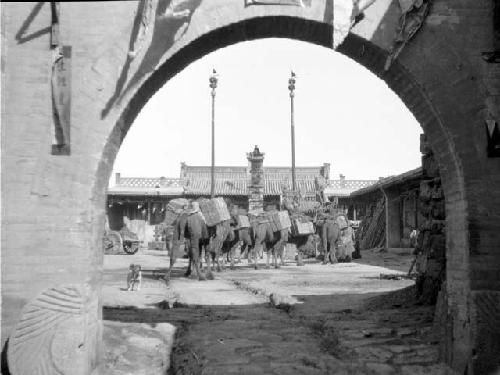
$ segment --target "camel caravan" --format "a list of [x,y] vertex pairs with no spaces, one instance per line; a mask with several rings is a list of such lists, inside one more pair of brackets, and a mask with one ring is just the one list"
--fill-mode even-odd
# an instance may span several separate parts
[[[285,264],[284,259],[287,244],[294,244],[297,250],[295,258],[297,266],[304,266],[304,255],[308,249],[313,249],[318,258],[323,260],[323,264],[351,261],[354,248],[354,233],[345,214],[337,211],[331,203],[307,202],[300,202],[296,199],[284,198],[281,210],[274,209],[248,212],[226,202],[222,197],[209,199],[203,198],[193,201],[181,198],[169,201],[163,227],[172,229],[168,245],[170,260],[169,276],[177,258],[183,254],[183,247],[189,258],[189,264],[185,276],[193,276],[200,280],[213,279],[213,269],[220,273],[225,267],[225,263],[229,261],[231,270],[235,268],[235,262],[240,262],[244,257],[255,269],[259,269],[259,259],[266,254],[266,268],[270,268],[270,258],[275,269]],[[206,263],[203,270],[203,258]],[[237,249],[241,250],[236,257]]]

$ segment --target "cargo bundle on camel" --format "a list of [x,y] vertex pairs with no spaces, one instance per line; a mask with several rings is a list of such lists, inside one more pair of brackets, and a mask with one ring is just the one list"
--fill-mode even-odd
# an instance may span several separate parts
[[[247,213],[233,205],[230,210],[222,197],[202,199],[190,202],[184,199],[172,200],[168,207],[164,225],[173,227],[172,245],[168,246],[170,253],[170,268],[168,278],[176,259],[181,253],[180,249],[183,243],[189,258],[189,264],[185,276],[190,276],[194,268],[194,276],[200,280],[213,279],[213,266],[219,272],[224,269],[225,257],[229,258],[231,268],[234,269],[236,249],[241,246],[241,253],[248,253],[248,262],[258,269],[259,254],[266,252],[266,268],[270,268],[270,257],[276,269],[283,265],[286,244],[294,244],[297,249],[297,266],[304,265],[303,257],[308,248],[314,248],[315,235],[321,239],[321,251],[324,263],[351,260],[353,247],[352,242],[353,233],[343,212],[337,212],[333,205],[328,203],[306,201],[287,197],[283,201],[283,210],[256,210]],[[203,253],[205,254],[205,271],[202,263]]]

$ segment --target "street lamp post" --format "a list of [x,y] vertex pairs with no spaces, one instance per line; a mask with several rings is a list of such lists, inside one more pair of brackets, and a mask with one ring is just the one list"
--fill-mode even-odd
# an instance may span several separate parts
[[296,192],[296,186],[295,163],[295,137],[294,114],[294,92],[295,88],[296,76],[292,70],[290,77],[288,81],[288,88],[290,92],[291,108],[291,137],[292,159],[292,187],[294,192]]
[[217,73],[215,69],[213,69],[213,73],[209,79],[209,87],[213,90],[211,91],[212,101],[212,124],[211,133],[212,137],[211,170],[211,190],[210,194],[211,198],[214,198],[215,192],[215,103],[216,89],[218,81],[218,77]]

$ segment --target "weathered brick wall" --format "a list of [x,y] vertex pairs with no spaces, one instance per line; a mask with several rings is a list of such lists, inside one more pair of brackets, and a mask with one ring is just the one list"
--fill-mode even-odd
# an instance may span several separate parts
[[[89,309],[89,321],[81,320],[74,327],[75,334],[84,333],[87,365],[82,367],[83,371],[94,368],[99,351],[92,342],[99,342],[101,309],[99,303],[102,263],[102,231],[104,227],[104,201],[97,203],[93,191],[97,165],[100,161],[102,148],[114,123],[101,121],[99,112],[106,98],[100,96],[99,87],[112,86],[114,77],[103,75],[102,66],[95,68],[100,55],[107,56],[107,67],[115,72],[120,51],[127,51],[127,40],[122,36],[130,31],[130,21],[137,4],[125,2],[119,6],[87,3],[82,6],[66,3],[61,4],[61,43],[73,46],[72,67],[71,156],[51,156],[53,132],[51,92],[52,51],[47,27],[52,23],[49,3],[2,3],[2,135],[1,142],[2,164],[2,255],[2,345],[19,320],[22,307],[44,289],[70,284],[81,286],[86,292],[84,306]],[[117,56],[116,66],[111,65],[109,54]]]
[[[192,12],[183,19],[157,19],[153,13],[163,14],[168,2],[164,0],[144,1],[61,3],[61,42],[73,48],[72,69],[71,156],[50,156],[52,140],[52,112],[50,96],[51,54],[47,29],[51,19],[48,3],[2,3],[2,296],[2,342],[10,333],[23,305],[46,287],[70,283],[90,286],[89,300],[98,300],[101,278],[105,191],[115,157],[124,136],[144,103],[171,77],[192,61],[217,48],[243,40],[275,36],[295,38],[327,46],[331,44],[331,1],[313,1],[310,8],[267,6],[244,7],[243,0],[186,1]],[[500,256],[499,252],[500,162],[486,157],[485,117],[491,116],[498,120],[498,64],[487,64],[481,58],[481,52],[493,49],[495,44],[492,17],[493,2],[488,0],[434,0],[430,15],[417,35],[406,47],[388,72],[383,71],[386,57],[394,37],[400,12],[398,1],[378,0],[339,50],[381,77],[402,99],[422,125],[439,166],[446,201],[448,313],[452,318],[448,335],[448,362],[461,373],[471,361],[473,348],[481,362],[493,366],[496,358],[487,348],[499,326],[493,305],[498,306]],[[89,358],[91,368],[95,360],[93,353]],[[93,316],[98,319],[100,313],[97,308]]]

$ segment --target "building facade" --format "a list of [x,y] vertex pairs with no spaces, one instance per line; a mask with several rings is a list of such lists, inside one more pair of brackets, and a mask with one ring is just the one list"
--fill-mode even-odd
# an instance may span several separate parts
[[421,167],[420,167],[398,175],[380,179],[376,183],[361,189],[352,192],[349,197],[345,199],[344,205],[348,208],[349,218],[355,220],[362,220],[366,218],[373,218],[377,207],[383,205],[384,207],[384,223],[385,240],[384,247],[389,248],[410,247],[410,234],[413,230],[418,229],[424,220],[421,213],[420,186],[423,176]]
[[[177,198],[197,199],[210,197],[211,179],[211,166],[191,166],[182,162],[180,168],[180,176],[176,178],[159,177],[155,178],[139,177],[123,177],[120,173],[116,173],[114,186],[109,188],[107,194],[107,209],[110,228],[118,231],[124,224],[124,218],[133,231],[137,231],[142,241],[150,241],[155,229],[149,228],[163,222],[166,206],[170,200]],[[248,166],[215,166],[215,196],[223,197],[229,202],[243,209],[266,208],[273,206],[279,208],[284,192],[292,190],[292,172],[290,167],[264,166],[262,162],[264,155],[257,148],[247,154]],[[374,180],[346,180],[342,174],[338,180],[330,180],[330,163],[324,163],[319,166],[295,167],[297,189],[305,200],[316,200],[319,184],[326,200],[340,202],[341,207],[346,205],[342,202],[352,191],[374,184]],[[257,166],[255,160],[259,161]]]

